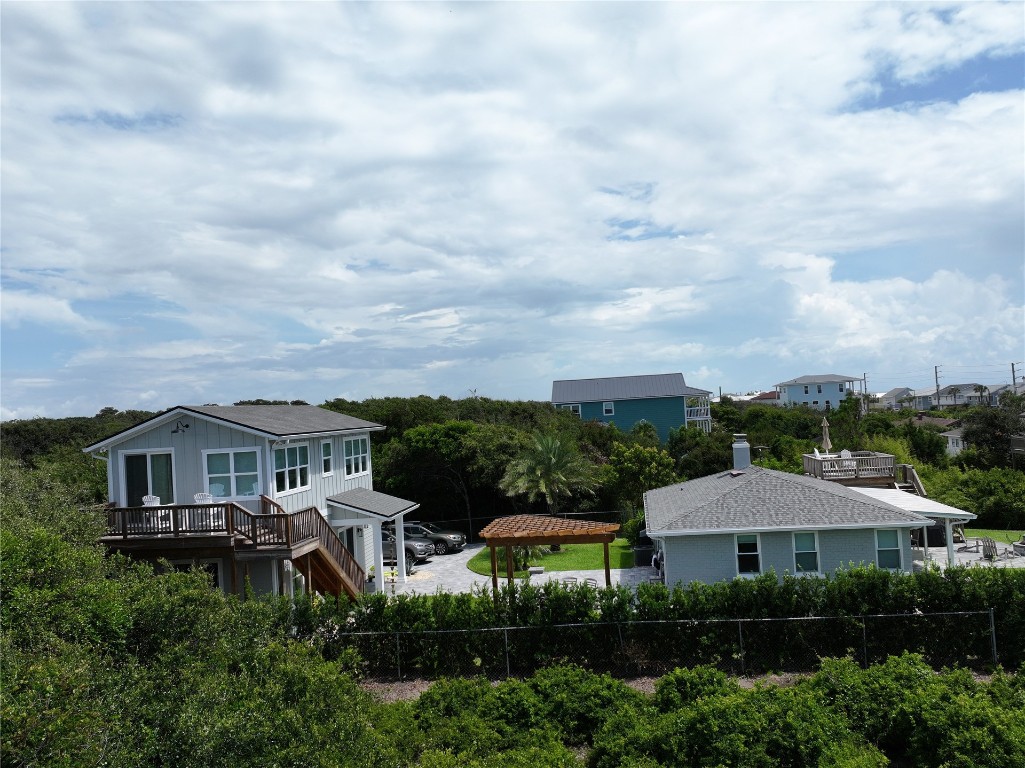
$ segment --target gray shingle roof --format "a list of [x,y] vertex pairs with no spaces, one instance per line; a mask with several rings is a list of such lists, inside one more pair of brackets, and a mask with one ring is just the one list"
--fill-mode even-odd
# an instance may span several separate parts
[[300,435],[335,434],[356,431],[372,431],[383,430],[384,426],[323,408],[307,405],[255,405],[251,406],[176,406],[84,448],[85,452],[104,450],[128,438],[144,432],[171,418],[190,414],[199,415],[237,426],[251,429],[272,437],[283,438]]
[[406,500],[364,488],[355,488],[326,498],[327,502],[341,505],[381,517],[392,518],[400,514],[412,511],[419,507],[418,503]]
[[837,483],[752,466],[740,471],[730,471],[648,491],[644,496],[645,518],[649,533],[681,534],[741,530],[783,530],[836,527],[868,527],[928,525],[929,521],[920,516],[856,492]]
[[687,386],[681,373],[662,374],[568,380],[557,380],[552,383],[552,403],[575,403],[668,397],[709,396],[711,392]]
[[381,430],[384,426],[313,405],[253,405],[249,406],[182,406],[183,410],[190,411],[261,431],[279,437],[307,434],[334,433],[361,430]]
[[819,375],[811,375],[801,376],[794,379],[776,384],[775,386],[780,386],[799,385],[816,383],[836,383],[858,381],[862,377],[834,374],[821,374]]

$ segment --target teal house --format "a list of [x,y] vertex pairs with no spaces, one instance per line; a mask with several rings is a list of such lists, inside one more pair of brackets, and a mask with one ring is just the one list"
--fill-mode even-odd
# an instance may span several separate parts
[[552,403],[557,408],[570,410],[584,420],[613,423],[623,431],[628,431],[641,421],[647,421],[654,425],[662,442],[667,441],[670,430],[695,426],[707,432],[711,430],[710,392],[687,386],[682,373],[663,374],[553,381]]

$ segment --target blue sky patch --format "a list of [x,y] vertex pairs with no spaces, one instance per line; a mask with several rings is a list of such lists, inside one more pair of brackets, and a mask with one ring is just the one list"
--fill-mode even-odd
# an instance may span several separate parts
[[854,112],[939,102],[957,102],[975,93],[1000,92],[1025,88],[1025,52],[1003,57],[979,56],[964,62],[954,69],[936,71],[930,79],[918,82],[902,82],[895,78],[893,67],[888,65],[879,75],[877,81],[882,90],[878,93],[866,95],[853,104],[849,111]]
[[649,220],[635,219],[607,219],[605,223],[615,231],[607,237],[607,240],[632,241],[640,241],[663,238],[689,237],[704,234],[696,230],[679,230],[668,227],[660,227]]

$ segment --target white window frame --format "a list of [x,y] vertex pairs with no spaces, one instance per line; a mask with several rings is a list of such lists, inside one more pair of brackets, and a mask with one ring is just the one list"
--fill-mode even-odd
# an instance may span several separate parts
[[603,402],[603,416],[614,416],[614,402],[609,401],[607,402]]
[[[821,566],[821,560],[819,546],[818,532],[814,531],[794,531],[792,534],[792,539],[794,555],[794,573],[799,576],[806,575],[819,575],[822,573]],[[798,567],[798,554],[806,554],[810,552],[814,553],[815,557],[816,566],[815,570],[803,570]],[[814,550],[798,550],[796,537],[799,535],[809,535],[813,536]]]
[[173,448],[140,449],[131,449],[120,451],[120,468],[121,472],[120,481],[120,500],[122,506],[127,506],[127,470],[125,458],[129,455],[147,455],[147,473],[148,495],[153,495],[152,480],[152,468],[149,457],[155,454],[170,454],[171,460],[171,490],[173,498],[169,501],[161,500],[161,505],[172,505],[176,503],[177,482],[176,473],[176,462]]
[[[343,457],[344,473],[346,478],[370,474],[370,448],[368,435],[343,438]],[[353,444],[361,441],[365,444],[365,452],[351,453],[350,449]]]
[[841,382],[839,383],[838,384],[838,389],[841,393],[845,391],[845,383]]
[[[903,547],[900,533],[900,529],[888,528],[890,529],[875,529],[876,560],[876,564],[878,568],[892,571],[903,571]],[[891,552],[896,551],[898,555],[898,563],[896,568],[885,567],[881,565],[879,556],[882,551]],[[897,536],[897,546],[884,548],[880,547],[879,534],[882,532],[894,532]]]
[[580,404],[567,404],[569,403],[558,406],[562,409],[568,410],[579,418],[582,418],[581,413],[581,408]]
[[[272,465],[274,474],[273,485],[275,498],[310,489],[312,484],[312,476],[310,464],[312,451],[308,442],[289,444],[275,447],[272,452]],[[297,461],[295,466],[298,485],[288,488],[288,469],[294,468],[288,466],[287,461],[288,451],[293,448],[297,450],[306,447],[306,464]],[[286,465],[284,470],[278,470],[277,466],[276,455],[278,451],[284,452],[286,457]],[[277,475],[279,471],[285,472],[286,489],[278,490]],[[301,476],[301,469],[306,466],[306,483],[302,484],[299,480]]]
[[808,395],[809,393],[809,385],[803,385],[803,394]]
[[[333,476],[334,472],[333,449],[333,441],[329,440],[325,440],[321,442],[320,450],[320,454],[322,475],[326,477]],[[325,455],[325,448],[327,448],[327,452]]]
[[[747,534],[734,534],[734,541],[735,563],[738,576],[744,578],[754,578],[762,574],[760,534],[756,533],[751,533]],[[758,571],[741,571],[740,566],[740,556],[751,556],[753,554],[758,558]],[[739,538],[742,536],[747,537],[754,536],[756,551],[752,553],[746,552],[742,554],[739,550]]]
[[[229,472],[227,473],[230,478],[231,488],[226,496],[214,496],[215,500],[258,499],[263,487],[261,470],[260,451],[259,447],[243,447],[241,448],[219,448],[205,449],[201,451],[204,483],[203,490],[210,493],[210,476],[207,458],[209,454],[229,454]],[[235,453],[256,453],[256,469],[255,474],[257,475],[256,492],[251,495],[240,495],[236,493],[237,489],[236,477],[238,474],[251,475],[252,472],[239,473],[235,471]]]

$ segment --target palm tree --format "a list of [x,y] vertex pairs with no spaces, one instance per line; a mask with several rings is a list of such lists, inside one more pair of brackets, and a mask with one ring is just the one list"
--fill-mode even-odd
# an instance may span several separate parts
[[986,386],[981,384],[977,384],[974,386],[974,390],[979,397],[979,406],[983,405],[983,394],[988,393],[990,389]]
[[511,496],[526,494],[528,501],[533,502],[542,497],[546,500],[549,513],[554,516],[558,515],[560,498],[578,491],[592,492],[596,484],[595,468],[571,446],[563,442],[559,438],[547,435],[537,435],[530,446],[509,464],[500,484],[501,489]]

